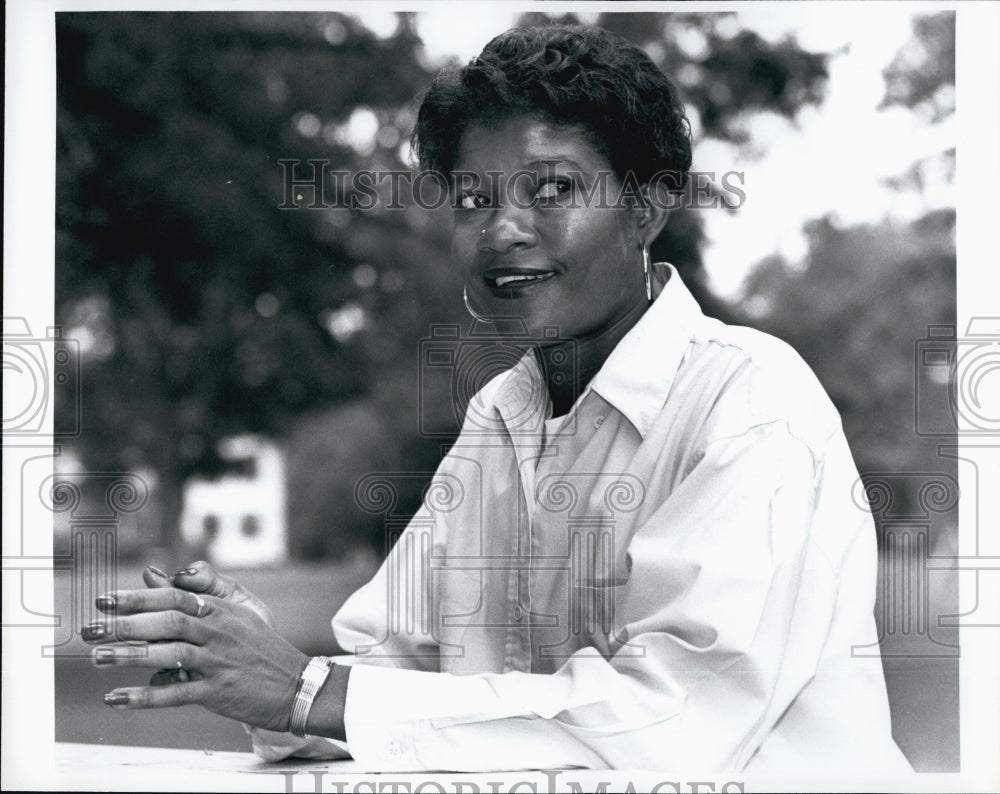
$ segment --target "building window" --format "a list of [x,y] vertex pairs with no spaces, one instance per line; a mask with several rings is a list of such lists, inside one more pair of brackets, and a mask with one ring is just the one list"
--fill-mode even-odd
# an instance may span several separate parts
[[249,537],[254,537],[258,535],[260,530],[259,518],[255,515],[249,514],[243,517],[241,525],[241,529],[244,536]]
[[219,520],[217,516],[213,514],[208,514],[203,517],[202,524],[203,532],[207,540],[213,540],[218,533],[219,527]]

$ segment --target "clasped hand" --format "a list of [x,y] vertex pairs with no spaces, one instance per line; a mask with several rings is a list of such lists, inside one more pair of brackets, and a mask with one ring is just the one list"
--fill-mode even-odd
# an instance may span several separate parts
[[149,589],[117,591],[99,596],[95,604],[108,617],[85,627],[81,633],[86,642],[99,645],[91,652],[95,666],[143,667],[157,670],[148,686],[119,688],[105,695],[105,703],[116,708],[139,709],[198,704],[216,713],[257,727],[286,732],[298,680],[309,659],[275,631],[270,613],[263,604],[233,580],[215,573],[207,563],[197,563],[171,578],[150,567],[143,575]]

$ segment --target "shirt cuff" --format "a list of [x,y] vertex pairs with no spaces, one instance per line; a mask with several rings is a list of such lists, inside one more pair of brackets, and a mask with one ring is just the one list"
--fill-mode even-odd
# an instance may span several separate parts
[[[516,697],[504,697],[489,676],[464,676],[358,664],[354,664],[348,687],[344,717],[347,740],[355,760],[372,768],[391,770],[464,769],[445,748],[449,744],[446,729],[478,723],[493,723],[504,718],[525,717],[536,719],[539,715]],[[477,768],[490,768],[479,758],[473,765]],[[467,747],[463,758],[470,760],[471,747]],[[513,678],[519,674],[511,673],[506,677]]]
[[314,759],[339,759],[351,757],[347,743],[327,738],[307,736],[300,738],[286,732],[277,732],[249,726],[244,724],[244,728],[251,738],[254,753],[265,762],[276,762],[292,757]]
[[[437,683],[451,675],[439,673],[430,674],[406,670],[354,664],[346,696],[344,719],[347,739],[357,760],[373,769],[386,770],[414,770],[423,768],[418,750],[422,734],[434,729],[430,719],[449,704],[453,711],[456,698],[454,690],[442,698]],[[459,699],[466,706],[474,705],[465,699]]]

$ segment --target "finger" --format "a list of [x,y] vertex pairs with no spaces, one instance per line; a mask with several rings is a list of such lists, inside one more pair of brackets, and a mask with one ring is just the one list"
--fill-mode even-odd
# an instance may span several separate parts
[[117,709],[138,709],[172,707],[199,703],[210,694],[210,685],[205,679],[196,681],[182,682],[169,686],[118,688],[104,695],[105,704]]
[[136,667],[153,668],[165,671],[187,670],[198,667],[200,658],[198,646],[181,642],[159,642],[155,643],[102,645],[92,650],[91,659],[95,667]]
[[183,641],[199,645],[205,644],[211,630],[203,620],[195,618],[181,612],[172,610],[157,612],[148,612],[122,617],[110,618],[88,624],[81,631],[81,638],[89,644],[130,641],[160,642],[165,641]]
[[205,617],[218,605],[210,603],[211,597],[171,587],[165,587],[156,589],[115,591],[103,594],[95,600],[97,608],[106,613],[121,615],[129,615],[147,612],[174,610],[196,617]]
[[193,592],[204,593],[220,598],[231,598],[237,589],[235,581],[228,577],[218,573],[208,562],[198,561],[173,575],[174,586]]
[[147,587],[152,588],[158,588],[169,587],[172,585],[171,578],[168,574],[152,565],[148,565],[144,570],[142,576],[143,580]]
[[199,561],[173,575],[174,586],[193,592],[201,593],[234,603],[245,605],[255,613],[269,626],[273,628],[275,624],[274,618],[269,608],[258,598],[243,586],[241,582],[218,572],[208,562]]

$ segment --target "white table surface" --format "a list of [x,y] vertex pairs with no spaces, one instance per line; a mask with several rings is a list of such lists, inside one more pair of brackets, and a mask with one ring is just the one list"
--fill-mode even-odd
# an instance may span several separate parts
[[[54,747],[52,782],[63,790],[218,791],[333,792],[347,794],[538,794],[542,792],[605,791],[631,791],[692,792],[689,782],[661,772],[586,770],[491,772],[482,773],[374,772],[351,760],[337,761],[293,760],[266,764],[250,753],[94,744],[57,743]],[[716,778],[714,790],[719,793],[729,777]],[[733,783],[726,791],[740,791]],[[701,786],[700,793],[713,790],[707,786]]]
[[952,776],[925,774],[903,779],[878,779],[868,775],[855,776],[845,769],[839,776],[826,773],[811,775],[751,775],[643,770],[567,770],[461,773],[399,772],[373,771],[352,760],[331,761],[301,760],[264,763],[251,753],[95,744],[55,743],[50,768],[33,767],[31,789],[73,791],[206,791],[335,792],[339,794],[527,794],[601,792],[657,792],[661,794],[731,794],[766,791],[965,791],[965,787],[952,788]]

